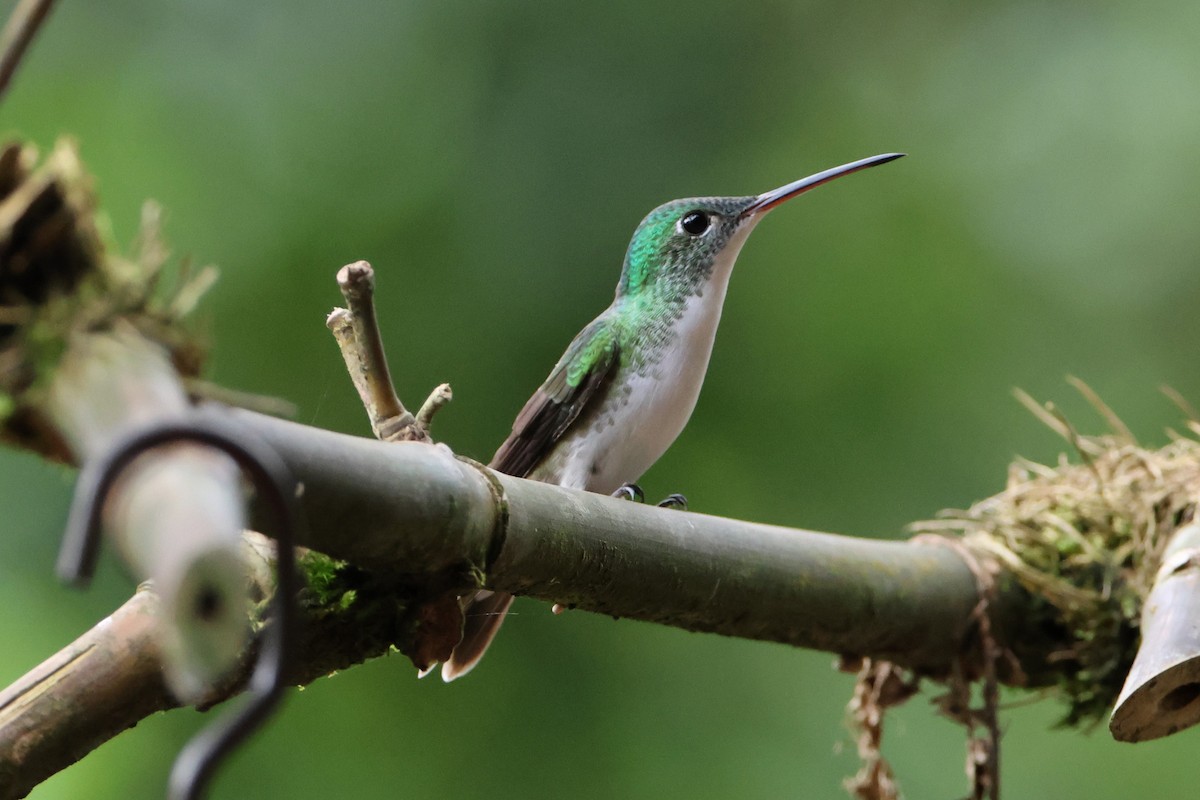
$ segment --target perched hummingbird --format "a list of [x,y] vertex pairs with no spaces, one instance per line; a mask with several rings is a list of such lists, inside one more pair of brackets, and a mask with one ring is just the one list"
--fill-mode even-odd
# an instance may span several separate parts
[[[489,466],[499,472],[607,495],[640,478],[678,437],[694,409],[708,365],[731,271],[745,239],[765,213],[788,199],[841,176],[894,160],[904,154],[892,153],[871,157],[820,172],[758,196],[693,198],[672,201],[653,210],[636,228],[627,252],[613,303],[575,337],[544,383],[527,402]],[[482,589],[467,602],[464,636],[441,671],[445,682],[467,673],[482,657],[501,624],[514,596]]]

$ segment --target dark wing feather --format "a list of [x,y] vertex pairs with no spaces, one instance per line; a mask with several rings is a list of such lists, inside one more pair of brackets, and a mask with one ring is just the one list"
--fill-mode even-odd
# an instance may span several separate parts
[[615,336],[606,318],[602,316],[591,323],[576,337],[544,383],[533,395],[516,418],[511,434],[498,449],[489,466],[497,471],[520,477],[526,477],[553,447],[614,372],[619,360],[619,351]]
[[469,672],[483,656],[494,637],[514,599],[513,594],[480,590],[474,594],[464,610],[464,629],[462,639],[455,647],[449,660],[443,665],[442,676],[444,681],[449,682]]

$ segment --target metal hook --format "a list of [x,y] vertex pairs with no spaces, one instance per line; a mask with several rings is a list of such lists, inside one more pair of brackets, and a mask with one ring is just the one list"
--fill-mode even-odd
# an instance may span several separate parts
[[248,431],[212,411],[200,409],[179,420],[173,420],[138,429],[118,440],[108,452],[82,465],[57,566],[59,577],[75,585],[85,585],[93,575],[98,552],[103,500],[122,470],[144,451],[163,444],[186,440],[208,445],[229,454],[250,477],[275,518],[277,549],[277,585],[272,604],[274,622],[265,629],[255,669],[249,681],[249,701],[206,727],[186,745],[177,758],[171,772],[168,797],[172,800],[197,800],[222,760],[255,731],[272,713],[286,688],[283,671],[293,646],[296,623],[295,599],[298,589],[294,552],[301,521],[294,492],[296,483],[287,466],[275,450]]

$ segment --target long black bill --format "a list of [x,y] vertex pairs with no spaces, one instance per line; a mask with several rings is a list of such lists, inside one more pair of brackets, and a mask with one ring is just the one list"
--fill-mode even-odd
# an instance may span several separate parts
[[893,161],[904,156],[904,153],[889,153],[870,157],[825,170],[793,182],[772,191],[759,195],[753,204],[743,212],[743,216],[764,213],[785,201],[816,187],[840,177],[865,169]]

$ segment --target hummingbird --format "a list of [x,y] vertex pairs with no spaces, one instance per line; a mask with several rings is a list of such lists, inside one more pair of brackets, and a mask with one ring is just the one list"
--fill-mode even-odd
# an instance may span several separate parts
[[[731,272],[747,236],[768,211],[796,196],[839,177],[898,159],[903,153],[889,153],[862,159],[817,173],[756,196],[690,198],[671,201],[652,210],[636,228],[626,254],[613,302],[574,338],[549,375],[516,417],[511,433],[501,445],[488,466],[498,472],[597,493],[614,494],[638,480],[680,435],[695,407],[710,358]],[[480,589],[465,601],[464,634],[441,672],[446,682],[466,674],[479,662],[498,630],[514,598],[510,593]]]

